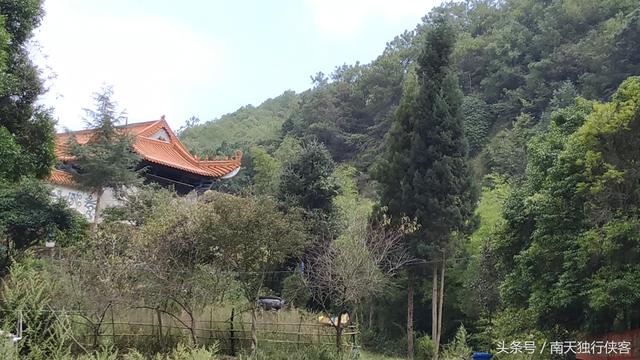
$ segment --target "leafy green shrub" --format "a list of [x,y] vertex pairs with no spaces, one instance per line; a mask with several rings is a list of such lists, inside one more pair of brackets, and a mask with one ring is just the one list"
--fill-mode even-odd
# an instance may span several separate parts
[[118,351],[112,347],[106,346],[90,354],[83,355],[78,357],[77,360],[118,360]]
[[406,334],[400,337],[395,337],[369,329],[363,329],[361,333],[361,339],[363,347],[368,350],[387,355],[394,356],[403,356],[406,354],[407,342]]
[[434,349],[433,342],[430,336],[425,334],[426,335],[421,336],[417,338],[415,343],[416,359],[421,360],[428,360],[433,358],[434,353]]
[[70,323],[67,317],[51,310],[50,305],[54,291],[52,281],[39,270],[40,263],[36,260],[28,258],[12,266],[8,278],[3,281],[2,297],[0,301],[0,307],[4,316],[2,327],[5,331],[15,332],[20,319],[26,328],[22,334],[23,338],[17,344],[17,348],[23,358],[35,360],[64,357],[70,353]]
[[127,353],[122,356],[122,360],[145,360],[146,358],[145,356],[136,349],[130,349]]
[[17,347],[8,339],[4,337],[0,338],[0,359],[7,360],[15,360],[19,359],[19,354],[17,350]]
[[296,307],[301,307],[305,306],[308,302],[311,296],[310,292],[307,286],[305,285],[304,280],[300,274],[297,272],[284,279],[282,284],[283,288],[282,290],[282,294],[287,304],[290,304]]
[[[339,353],[337,354],[334,347],[330,346],[306,346],[297,348],[290,345],[274,344],[265,344],[260,344],[256,355],[258,359],[281,360],[336,360],[344,358],[347,358],[345,352],[345,356],[341,358]],[[245,353],[240,355],[239,360],[245,360],[252,359],[250,353]]]
[[219,346],[217,343],[207,347],[192,347],[185,345],[181,343],[168,355],[167,360],[213,360],[218,358]]
[[[217,343],[206,347],[193,347],[180,343],[167,354],[162,354],[158,353],[152,356],[147,356],[135,349],[131,349],[121,355],[118,350],[111,346],[105,346],[94,352],[79,356],[75,358],[68,355],[57,359],[60,360],[69,360],[73,359],[80,360],[144,360],[148,359],[159,360],[214,360],[219,359],[219,347]],[[0,355],[2,350],[0,349]]]
[[456,333],[455,337],[451,343],[446,346],[442,354],[442,360],[458,360],[469,359],[472,353],[472,349],[468,346],[467,341],[467,332],[464,326],[462,324]]
[[88,225],[85,219],[77,212],[71,209],[61,200],[52,200],[51,189],[46,185],[36,180],[23,180],[14,184],[4,184],[0,182],[0,233],[13,243],[12,248],[16,250],[24,249],[47,240],[54,240],[63,245],[73,243],[83,238],[88,230]]

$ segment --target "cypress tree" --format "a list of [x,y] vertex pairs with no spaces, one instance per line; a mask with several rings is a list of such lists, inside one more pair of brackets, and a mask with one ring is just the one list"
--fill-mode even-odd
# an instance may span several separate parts
[[[468,146],[464,136],[463,121],[459,110],[462,103],[462,96],[454,70],[450,65],[450,57],[455,41],[455,31],[443,16],[434,19],[427,34],[413,74],[407,78],[401,103],[397,110],[393,124],[386,138],[386,150],[378,169],[377,176],[381,186],[381,203],[393,217],[408,216],[417,220],[421,227],[419,234],[408,239],[410,248],[416,257],[434,262],[433,269],[432,336],[437,353],[441,320],[445,256],[451,233],[462,229],[472,214],[477,198],[477,194],[468,164]],[[409,357],[413,356],[413,272],[409,271],[407,331],[409,341],[408,348]],[[438,264],[442,268],[438,276]],[[438,277],[440,278],[440,288],[438,291]]]
[[85,120],[89,128],[94,130],[91,138],[84,144],[78,144],[74,136],[69,136],[69,145],[70,153],[74,158],[74,166],[77,171],[73,172],[74,180],[83,188],[97,194],[96,211],[96,215],[94,219],[94,229],[97,222],[101,198],[106,188],[111,188],[117,193],[125,187],[140,183],[141,179],[134,170],[140,158],[133,150],[134,138],[116,126],[124,116],[116,110],[116,104],[112,101],[113,89],[105,86],[99,93],[95,93],[94,97],[96,109],[85,109],[87,116]]
[[328,150],[322,143],[312,140],[303,146],[299,153],[285,165],[280,176],[279,187],[277,196],[279,201],[287,208],[296,207],[303,209],[311,231],[318,239],[330,240],[335,234],[335,209],[332,201],[338,193],[339,187],[333,175],[335,164]]

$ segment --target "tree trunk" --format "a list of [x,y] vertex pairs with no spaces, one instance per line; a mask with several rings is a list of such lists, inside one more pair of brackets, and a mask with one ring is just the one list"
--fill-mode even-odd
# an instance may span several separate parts
[[414,304],[413,300],[414,288],[414,279],[412,271],[408,269],[408,275],[407,298],[407,359],[414,359],[414,335],[413,322]]
[[445,269],[446,265],[444,252],[443,254],[443,258],[441,271],[440,284],[439,304],[438,315],[438,337],[437,342],[438,348],[441,342],[442,324],[443,309],[444,291],[444,285]]
[[93,347],[94,349],[98,349],[99,340],[100,332],[100,323],[96,324],[93,324]]
[[341,353],[342,348],[341,344],[342,328],[342,322],[341,324],[342,316],[342,312],[338,312],[338,318],[336,324],[336,343],[337,353]]
[[257,355],[258,340],[257,335],[257,320],[256,316],[255,307],[252,307],[251,312],[251,330],[252,342],[251,347],[254,359]]
[[190,332],[192,341],[194,346],[197,345],[196,328],[196,321],[194,316],[192,312],[188,312],[188,314],[190,318]]
[[437,327],[438,319],[438,275],[437,264],[434,263],[433,267],[432,286],[432,333],[431,333],[434,350],[433,360],[437,360],[438,354],[438,325]]
[[98,223],[99,215],[99,210],[101,202],[101,199],[104,192],[103,188],[100,188],[100,189],[96,191],[97,197],[96,202],[96,206],[95,210],[93,224],[92,222],[91,228],[92,232],[96,233]]
[[162,315],[159,307],[157,308],[156,309],[156,314],[158,322],[158,339],[161,351],[164,351],[165,347],[164,345],[163,330]]

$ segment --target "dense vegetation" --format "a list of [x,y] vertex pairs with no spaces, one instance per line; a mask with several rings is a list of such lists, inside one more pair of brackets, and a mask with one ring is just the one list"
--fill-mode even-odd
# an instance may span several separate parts
[[[123,206],[107,210],[93,228],[63,203],[52,200],[44,182],[54,162],[51,119],[35,102],[43,89],[37,70],[29,60],[27,42],[44,13],[38,0],[0,1],[0,267],[3,277],[0,310],[2,328],[11,332],[21,317],[26,323],[24,338],[14,347],[0,340],[2,358],[126,358],[211,359],[221,353],[223,343],[203,336],[198,321],[214,308],[232,308],[251,325],[242,347],[223,351],[242,357],[330,359],[348,342],[335,325],[335,345],[296,351],[267,345],[261,335],[256,301],[260,295],[283,295],[300,315],[299,321],[348,312],[362,332],[362,345],[370,351],[426,359],[466,358],[471,350],[495,350],[497,341],[580,340],[608,332],[640,328],[640,171],[640,55],[640,10],[636,0],[473,0],[445,3],[425,16],[421,24],[391,40],[372,63],[338,66],[331,75],[315,74],[311,89],[299,94],[289,91],[256,107],[248,106],[204,124],[193,117],[179,134],[192,151],[207,156],[226,155],[242,147],[244,154],[241,173],[196,198],[179,198],[169,190],[139,185],[129,139],[116,135],[118,115],[107,88],[98,96],[97,110],[89,114],[100,134],[86,145],[70,144],[77,159],[76,182],[93,191],[136,184],[138,190],[121,193]],[[154,330],[142,337],[116,336],[116,319],[151,313]],[[41,256],[35,250],[46,241],[55,241],[61,251],[55,256]],[[111,340],[105,340],[107,316],[111,316]],[[170,332],[163,324],[180,325],[182,333]]]
[[38,0],[0,1],[0,241],[0,273],[4,274],[16,253],[47,241],[57,241],[67,243],[82,236],[87,227],[80,215],[70,210],[65,204],[51,199],[49,188],[38,180],[47,178],[54,163],[54,122],[47,109],[36,103],[38,96],[44,93],[43,83],[39,76],[39,71],[29,57],[29,41],[33,31],[39,24],[43,16],[42,3]]
[[[551,111],[565,105],[578,94],[590,99],[607,100],[625,78],[640,71],[639,59],[634,50],[638,44],[637,34],[640,18],[636,1],[550,1],[519,0],[502,2],[490,1],[472,1],[446,4],[431,12],[454,15],[457,37],[453,59],[458,69],[459,84],[465,95],[463,109],[468,119],[465,124],[472,154],[477,152],[501,129],[508,128],[519,114],[529,114],[538,122],[546,122]],[[328,77],[320,73],[313,77],[313,88],[300,94],[288,92],[255,108],[249,106],[216,120],[183,130],[183,140],[196,151],[213,152],[223,141],[230,145],[268,143],[279,138],[279,132],[264,131],[284,124],[283,133],[300,138],[315,137],[328,147],[337,162],[351,161],[364,171],[372,165],[391,122],[402,94],[403,82],[417,56],[428,18],[413,31],[408,31],[389,42],[381,55],[370,64],[341,65]]]
[[[374,176],[395,118],[404,117],[403,96],[415,83],[420,50],[438,14],[448,17],[456,33],[452,59],[462,96],[461,111],[473,172],[482,189],[471,236],[453,240],[452,256],[462,259],[448,262],[444,309],[444,340],[450,339],[460,324],[466,325],[472,345],[489,350],[497,339],[574,337],[639,327],[638,298],[633,289],[639,282],[636,195],[638,190],[634,162],[638,157],[635,133],[638,119],[637,86],[640,64],[637,49],[640,44],[640,10],[636,1],[556,1],[513,0],[451,2],[434,9],[416,29],[401,34],[388,43],[381,55],[369,64],[339,65],[331,75],[315,74],[312,88],[300,94],[286,93],[286,111],[260,118],[263,105],[253,108],[250,123],[241,116],[246,109],[183,131],[183,138],[193,151],[209,154],[222,141],[204,134],[207,129],[255,129],[259,126],[282,126],[280,133],[264,132],[262,137],[225,137],[226,146],[247,147],[245,177],[223,190],[239,192],[263,188],[264,173],[287,170],[289,158],[281,156],[291,145],[317,141],[326,146],[336,164],[352,165],[360,199],[378,201]],[[398,336],[392,325],[406,322],[406,292],[398,290],[368,304],[374,316],[366,326],[377,343],[388,349]],[[415,325],[418,334],[430,331],[431,276],[419,272]],[[407,205],[399,193],[386,197]],[[399,279],[400,289],[406,289],[406,279]]]
[[25,175],[46,178],[55,159],[53,152],[53,121],[47,109],[35,103],[37,99],[45,90],[42,81],[39,77],[39,71],[28,56],[29,40],[34,29],[39,25],[43,15],[41,0],[33,0],[17,2],[10,0],[0,2],[0,11],[2,15],[0,22],[0,150],[3,168],[0,172],[0,180],[15,180]]

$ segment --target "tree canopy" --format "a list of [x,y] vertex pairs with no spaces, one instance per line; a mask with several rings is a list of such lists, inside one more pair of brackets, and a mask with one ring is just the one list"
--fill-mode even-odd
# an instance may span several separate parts
[[5,174],[10,173],[13,180],[26,176],[34,176],[42,179],[48,176],[55,160],[53,135],[54,131],[54,122],[48,110],[37,102],[38,97],[44,93],[45,89],[38,69],[29,57],[29,42],[35,28],[39,25],[44,13],[41,0],[29,0],[15,1],[8,0],[0,2],[0,144],[10,150],[10,156],[3,159],[0,170],[0,178]]

